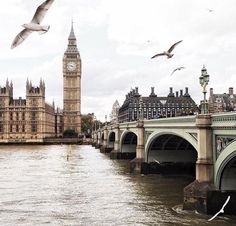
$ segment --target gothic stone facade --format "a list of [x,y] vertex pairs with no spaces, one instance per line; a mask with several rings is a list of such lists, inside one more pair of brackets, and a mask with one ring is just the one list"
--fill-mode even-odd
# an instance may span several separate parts
[[68,40],[68,45],[63,58],[63,79],[64,83],[63,92],[63,96],[64,110],[59,109],[55,110],[54,104],[50,105],[45,102],[45,84],[41,79],[39,87],[32,86],[32,83],[27,80],[26,87],[26,99],[18,98],[20,99],[13,99],[13,84],[7,81],[5,86],[0,88],[0,143],[16,143],[39,142],[43,142],[46,137],[63,137],[63,131],[69,129],[75,130],[79,134],[81,131],[81,112],[80,107],[81,91],[81,61],[79,52],[77,48],[76,39],[73,28],[73,24],[72,23],[71,31]]
[[15,142],[43,142],[44,137],[50,137],[55,135],[55,129],[54,125],[55,123],[54,106],[50,105],[45,102],[45,84],[41,79],[39,87],[34,87],[27,79],[26,88],[26,99],[18,98],[20,99],[13,99],[13,84],[7,81],[5,87],[0,88],[0,143]]
[[63,93],[64,97],[63,101],[64,107],[64,130],[73,130],[78,133],[82,132],[81,131],[81,60],[79,52],[76,43],[76,39],[72,25],[71,31],[68,40],[68,45],[67,49],[64,54],[63,63],[63,75],[64,89]]

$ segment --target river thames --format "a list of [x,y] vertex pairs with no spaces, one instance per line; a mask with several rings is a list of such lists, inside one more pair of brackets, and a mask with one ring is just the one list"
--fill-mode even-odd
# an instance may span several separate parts
[[194,211],[182,211],[183,193],[183,188],[192,181],[188,178],[172,176],[164,177],[160,175],[148,175],[130,174],[128,161],[112,160],[106,155],[101,153],[96,149],[90,146],[64,145],[40,146],[0,146],[0,226],[12,226],[61,225],[66,226],[89,225],[112,225],[116,226],[121,225],[158,225],[162,226],[185,225],[219,225],[223,226],[228,225],[236,225],[236,217],[223,215],[210,222],[206,221],[211,217]]

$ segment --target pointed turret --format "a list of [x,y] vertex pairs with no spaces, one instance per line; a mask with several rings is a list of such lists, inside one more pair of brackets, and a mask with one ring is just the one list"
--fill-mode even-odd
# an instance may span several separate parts
[[8,90],[9,86],[9,82],[7,77],[6,83],[6,87]]
[[76,41],[76,37],[74,33],[73,22],[72,20],[70,35],[69,33],[68,42],[68,44],[67,49],[65,53],[66,54],[78,54],[79,56],[79,50],[78,52]]
[[72,19],[71,30],[68,40],[76,40],[76,38],[74,32],[73,24],[73,20]]

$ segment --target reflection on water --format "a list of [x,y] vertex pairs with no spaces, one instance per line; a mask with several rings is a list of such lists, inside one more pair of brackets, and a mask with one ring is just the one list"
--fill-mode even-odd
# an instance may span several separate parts
[[83,225],[175,225],[236,225],[236,219],[232,217],[228,218],[224,216],[216,219],[215,221],[209,222],[206,220],[211,217],[190,211],[183,211],[181,206],[183,198],[183,188],[190,183],[190,180],[182,177],[163,177],[159,175],[146,175],[146,176],[130,174],[128,161],[109,160],[109,157],[89,146],[75,146],[60,145],[56,146],[0,146],[0,225],[7,226],[22,225],[26,226],[45,225],[68,225],[72,226]]

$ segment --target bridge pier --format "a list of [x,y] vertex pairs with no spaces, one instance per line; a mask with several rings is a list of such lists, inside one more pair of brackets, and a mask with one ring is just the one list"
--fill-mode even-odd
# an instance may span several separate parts
[[108,151],[108,146],[107,148],[108,144],[108,132],[107,125],[105,125],[103,133],[104,134],[104,138],[102,144],[102,146],[100,148],[100,152],[103,153],[107,153]]
[[100,149],[101,145],[102,147],[101,140],[101,132],[99,129],[97,132],[97,141],[95,145],[96,150],[97,149]]
[[120,150],[120,129],[118,123],[115,127],[115,137],[114,148],[110,153],[110,158],[113,159],[119,159],[119,153],[121,153]]
[[92,147],[95,147],[96,145],[97,139],[97,135],[94,131],[92,134],[92,144],[91,142]]
[[198,159],[196,165],[196,180],[186,187],[184,189],[184,203],[183,208],[190,210],[196,209],[202,212],[207,212],[207,194],[209,191],[216,190],[214,183],[214,179],[213,156],[212,134],[211,123],[211,115],[207,114],[202,114],[197,116],[196,121],[196,125],[198,132]]
[[144,133],[145,129],[144,128],[144,124],[143,120],[139,120],[138,122],[137,120],[137,126],[136,124],[137,130],[137,139],[136,154],[136,158],[131,161],[130,164],[131,172],[135,172],[142,173],[142,166],[145,158],[145,154],[144,137]]

